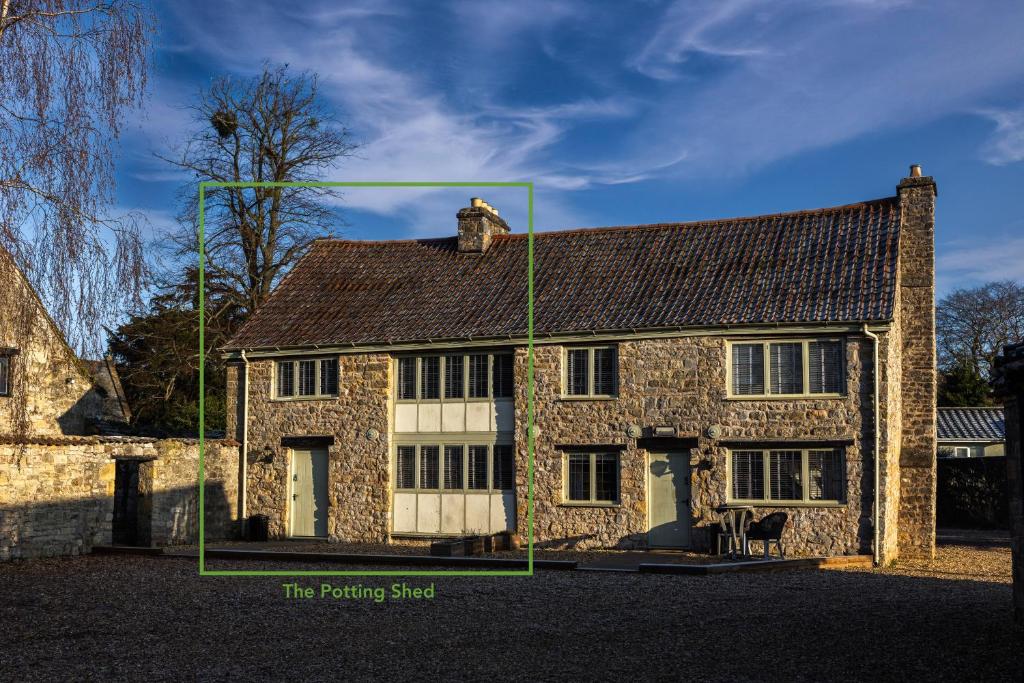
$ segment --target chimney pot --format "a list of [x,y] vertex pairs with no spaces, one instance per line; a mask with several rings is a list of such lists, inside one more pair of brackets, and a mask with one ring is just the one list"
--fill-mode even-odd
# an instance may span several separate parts
[[910,167],[910,176],[915,178],[922,177],[922,170],[920,164],[912,164]]
[[471,207],[477,208],[483,206],[485,202],[481,198],[477,197],[471,197]]

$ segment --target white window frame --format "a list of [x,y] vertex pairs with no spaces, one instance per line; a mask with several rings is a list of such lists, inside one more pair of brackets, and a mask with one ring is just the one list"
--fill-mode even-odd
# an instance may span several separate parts
[[[968,446],[953,446],[953,457],[960,458],[968,458],[972,457],[972,447]],[[961,456],[961,451],[963,453]]]
[[13,354],[7,353],[0,353],[0,362],[3,366],[3,370],[0,373],[0,379],[2,379],[2,383],[0,383],[0,397],[9,397],[12,393],[12,388]]
[[[842,337],[810,337],[803,338],[731,339],[726,341],[726,384],[727,398],[741,400],[810,398],[841,398],[847,395],[847,365],[846,356],[847,348],[846,339]],[[780,343],[800,343],[802,347],[802,382],[803,392],[782,394],[771,393],[771,362],[770,345]],[[839,343],[841,348],[840,353],[841,360],[839,382],[842,392],[812,393],[808,390],[810,386],[809,365],[809,344],[815,342],[832,342]],[[737,345],[758,345],[763,345],[764,394],[734,394],[733,377],[733,347]]]
[[[337,398],[340,392],[341,378],[341,366],[340,359],[335,356],[317,356],[319,357],[278,359],[273,360],[273,370],[271,374],[271,394],[276,401],[327,400]],[[329,394],[321,394],[321,373],[322,361],[330,361],[333,360],[337,366],[337,392]],[[299,362],[310,361],[314,362],[314,386],[317,393],[305,395],[299,394]],[[278,381],[279,366],[284,363],[291,363],[293,368],[293,386],[295,391],[294,395],[281,395],[277,392],[279,388]]]
[[[562,470],[563,480],[561,505],[575,507],[608,507],[621,505],[621,484],[622,464],[621,452],[597,449],[592,451],[588,450],[571,450],[564,453],[562,459]],[[589,460],[590,488],[588,500],[571,500],[570,495],[570,482],[569,461],[572,456],[587,456]],[[612,456],[615,462],[616,478],[615,498],[611,500],[600,499],[596,498],[597,484],[597,456]]]
[[[619,359],[618,346],[614,344],[604,344],[591,346],[562,346],[562,370],[561,374],[562,384],[561,398],[567,400],[613,399],[618,397],[620,384],[619,379]],[[583,394],[569,394],[569,353],[574,351],[587,351],[588,365],[587,392]],[[594,360],[596,350],[611,350],[613,357],[612,393],[606,394],[598,394],[594,392],[596,369]]]
[[[396,403],[411,404],[428,403],[426,404],[486,402],[497,400],[513,400],[514,396],[494,397],[493,369],[495,356],[510,356],[514,359],[514,353],[510,351],[471,351],[461,352],[439,351],[413,354],[404,354],[393,357],[392,365],[395,379],[393,396]],[[439,376],[439,398],[422,398],[422,358],[434,356],[441,357]],[[469,357],[477,355],[487,356],[487,389],[486,396],[470,397],[470,365]],[[398,377],[400,359],[415,359],[415,398],[400,398]],[[463,365],[462,380],[463,388],[461,397],[446,398],[446,368],[448,363],[460,360]],[[515,382],[513,375],[513,392]]]
[[[837,507],[846,505],[848,485],[846,448],[839,446],[819,446],[807,447],[781,445],[770,447],[754,446],[748,447],[737,447],[728,449],[726,455],[726,472],[727,502],[731,504],[749,504],[765,507]],[[831,450],[838,454],[840,472],[842,476],[840,487],[841,497],[837,499],[810,499],[810,482],[809,452],[814,451],[825,451]],[[801,499],[770,499],[771,485],[771,455],[772,451],[801,452]],[[761,452],[762,456],[764,491],[765,497],[760,499],[736,498],[733,494],[733,452]]]
[[[515,492],[515,455],[514,444],[510,442],[468,438],[469,439],[444,440],[430,439],[395,444],[392,450],[392,472],[391,481],[394,492],[401,493],[485,494]],[[503,489],[494,488],[495,447],[506,446],[512,447],[511,455],[513,464],[511,488]],[[445,448],[451,446],[462,447],[462,486],[458,488],[444,488],[444,468]],[[483,446],[487,448],[486,488],[469,488],[470,446]],[[421,453],[423,447],[438,447],[438,488],[421,488]],[[414,488],[398,488],[398,455],[400,447],[415,447],[414,464]]]

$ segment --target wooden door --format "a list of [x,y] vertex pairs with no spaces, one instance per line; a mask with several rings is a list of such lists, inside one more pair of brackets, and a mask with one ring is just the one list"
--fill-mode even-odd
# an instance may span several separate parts
[[649,473],[648,477],[650,526],[648,536],[648,544],[653,547],[681,548],[690,547],[691,526],[689,510],[690,496],[690,475],[689,454],[685,452],[649,453]]
[[304,537],[326,537],[328,529],[327,524],[328,500],[328,455],[326,449],[295,449],[292,454],[290,530],[291,536]]

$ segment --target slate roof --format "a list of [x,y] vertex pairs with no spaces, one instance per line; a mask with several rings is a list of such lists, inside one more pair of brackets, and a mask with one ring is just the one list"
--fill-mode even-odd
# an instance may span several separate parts
[[982,440],[1005,441],[1004,413],[1001,407],[971,407],[961,408],[939,407],[937,413],[937,436],[940,441]]
[[[899,198],[894,197],[837,207],[745,218],[534,233],[535,334],[781,323],[841,323],[890,320],[893,308],[899,232]],[[283,280],[261,310],[246,323],[225,349],[385,343],[527,336],[527,235],[516,233],[496,237],[485,254],[459,253],[456,238],[392,241],[320,240]]]

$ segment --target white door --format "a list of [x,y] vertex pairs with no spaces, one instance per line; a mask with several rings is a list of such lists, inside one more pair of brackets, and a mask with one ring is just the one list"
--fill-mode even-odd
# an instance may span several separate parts
[[300,537],[327,537],[328,490],[327,481],[327,471],[328,455],[326,449],[297,449],[292,451],[292,464],[290,502],[290,535]]
[[649,492],[650,524],[648,536],[648,544],[653,547],[680,548],[689,547],[691,526],[689,510],[690,494],[690,475],[689,454],[685,452],[649,453]]

